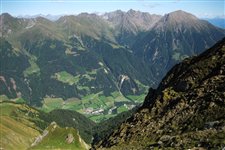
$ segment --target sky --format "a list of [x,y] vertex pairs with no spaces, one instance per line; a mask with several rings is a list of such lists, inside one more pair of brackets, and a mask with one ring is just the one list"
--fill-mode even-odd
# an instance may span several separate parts
[[210,18],[219,17],[225,18],[225,0],[1,0],[1,13],[5,13],[5,12],[9,13],[14,16],[33,15],[41,14],[45,15],[49,14],[54,15],[61,15],[78,14],[83,12],[94,13],[101,13],[114,11],[119,9],[125,11],[132,9],[150,13],[151,14],[157,14],[164,15],[164,14],[178,10],[186,11],[195,15],[200,18]]

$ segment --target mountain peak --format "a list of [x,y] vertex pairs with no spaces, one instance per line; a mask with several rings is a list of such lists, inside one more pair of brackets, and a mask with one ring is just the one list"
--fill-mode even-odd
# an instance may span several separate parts
[[177,10],[177,11],[172,12],[164,15],[156,24],[154,27],[156,29],[164,30],[167,29],[171,29],[175,31],[176,30],[181,30],[185,28],[189,29],[194,28],[197,30],[205,28],[207,25],[204,23],[199,19],[195,16],[187,12],[181,10]]
[[7,17],[9,17],[14,18],[8,13],[2,13],[0,16]]
[[44,17],[40,16],[39,16],[34,19],[40,22],[52,22],[52,21]]
[[172,12],[165,15],[164,15],[162,19],[163,23],[167,23],[171,24],[175,25],[173,24],[178,24],[182,23],[192,25],[197,21],[200,20],[197,17],[187,12],[181,10],[177,10],[177,11]]
[[181,10],[177,10],[179,11],[176,11],[169,13],[165,15],[164,14],[163,20],[164,18],[164,22],[167,21],[171,22],[172,23],[176,22],[178,23],[182,22],[186,23],[190,21],[191,20],[197,20],[199,19],[195,16],[187,12]]
[[15,18],[8,13],[2,13],[0,16],[0,22],[2,22],[4,20],[13,20],[17,18]]
[[82,13],[77,16],[79,17],[95,17],[93,18],[98,17],[98,15],[94,13]]
[[136,11],[136,10],[131,9],[127,11],[127,14],[130,14],[141,13],[140,11]]

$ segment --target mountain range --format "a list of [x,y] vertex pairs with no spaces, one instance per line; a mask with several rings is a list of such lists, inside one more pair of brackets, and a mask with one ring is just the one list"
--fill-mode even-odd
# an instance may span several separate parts
[[212,25],[206,21],[201,20],[189,13],[182,11],[178,11],[172,12],[163,16],[151,14],[133,10],[125,12],[119,10],[101,15],[82,13],[78,15],[63,16],[55,21],[51,21],[42,17],[32,18],[16,18],[7,13],[0,15],[0,22],[1,44],[0,53],[1,57],[0,62],[1,66],[0,77],[0,95],[6,99],[12,99],[15,101],[24,101],[29,104],[47,112],[56,109],[66,109],[75,110],[98,122],[114,116],[122,112],[130,109],[142,103],[149,87],[156,88],[169,69],[186,58],[192,56],[199,54],[225,36],[225,31]]
[[[55,21],[59,19],[60,17],[65,16],[65,14],[63,15],[64,14],[60,15],[53,15],[49,14],[45,15],[41,14],[36,14],[38,15],[20,15],[15,17],[20,18],[28,18],[28,19],[32,18],[43,17],[51,21]],[[205,17],[203,17],[199,19],[205,20],[209,22],[215,26],[219,27],[224,29],[225,27],[225,19],[222,17],[213,17],[209,18]],[[100,15],[111,14],[109,13],[97,13],[99,12],[95,13],[95,14]],[[160,16],[162,15],[157,15]],[[119,9],[118,11],[120,11]]]
[[215,17],[217,18],[204,18],[202,19],[206,20],[212,24],[216,26],[224,29],[225,27],[225,18],[219,17]]
[[224,123],[225,109],[224,96],[225,60],[225,38],[212,47],[198,56],[186,59],[172,68],[163,79],[157,89],[150,88],[142,106],[131,111],[119,114],[115,117],[97,124],[84,116],[74,111],[68,110],[56,109],[48,113],[39,110],[24,103],[20,99],[16,102],[8,101],[4,101],[0,102],[0,116],[1,120],[0,125],[0,146],[4,149],[73,149],[81,150],[90,148],[92,143],[92,149],[187,149],[220,149],[224,148],[225,122]]

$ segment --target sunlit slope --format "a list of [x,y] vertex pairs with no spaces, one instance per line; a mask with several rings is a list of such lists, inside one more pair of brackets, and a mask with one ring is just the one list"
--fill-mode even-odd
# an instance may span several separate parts
[[31,145],[35,138],[36,137],[40,135],[41,131],[41,126],[45,126],[44,122],[38,118],[39,114],[39,112],[32,108],[31,108],[24,104],[4,103],[5,102],[1,103],[0,104],[0,118],[1,116],[0,123],[0,135],[1,139],[0,142],[1,148],[6,149],[14,149],[18,150],[19,149],[25,149]]

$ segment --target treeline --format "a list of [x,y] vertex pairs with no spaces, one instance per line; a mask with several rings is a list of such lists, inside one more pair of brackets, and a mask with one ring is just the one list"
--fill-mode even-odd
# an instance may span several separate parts
[[97,124],[83,115],[75,111],[59,109],[60,110],[54,110],[48,113],[40,113],[42,114],[41,119],[45,120],[46,122],[50,123],[54,121],[60,126],[63,127],[72,127],[78,129],[80,135],[85,142],[90,144],[91,143],[95,143],[101,140],[105,137],[111,134],[115,129],[119,127],[119,125],[132,115],[136,110],[138,108],[134,108],[134,109],[121,113],[118,115],[114,117],[104,121]]
[[87,118],[81,114],[75,111],[59,109],[60,110],[54,110],[42,116],[41,118],[47,122],[50,123],[54,121],[60,126],[63,127],[71,127],[76,128],[79,132],[79,133],[83,140],[87,143],[91,143],[92,139],[92,128],[97,124],[91,120]]

